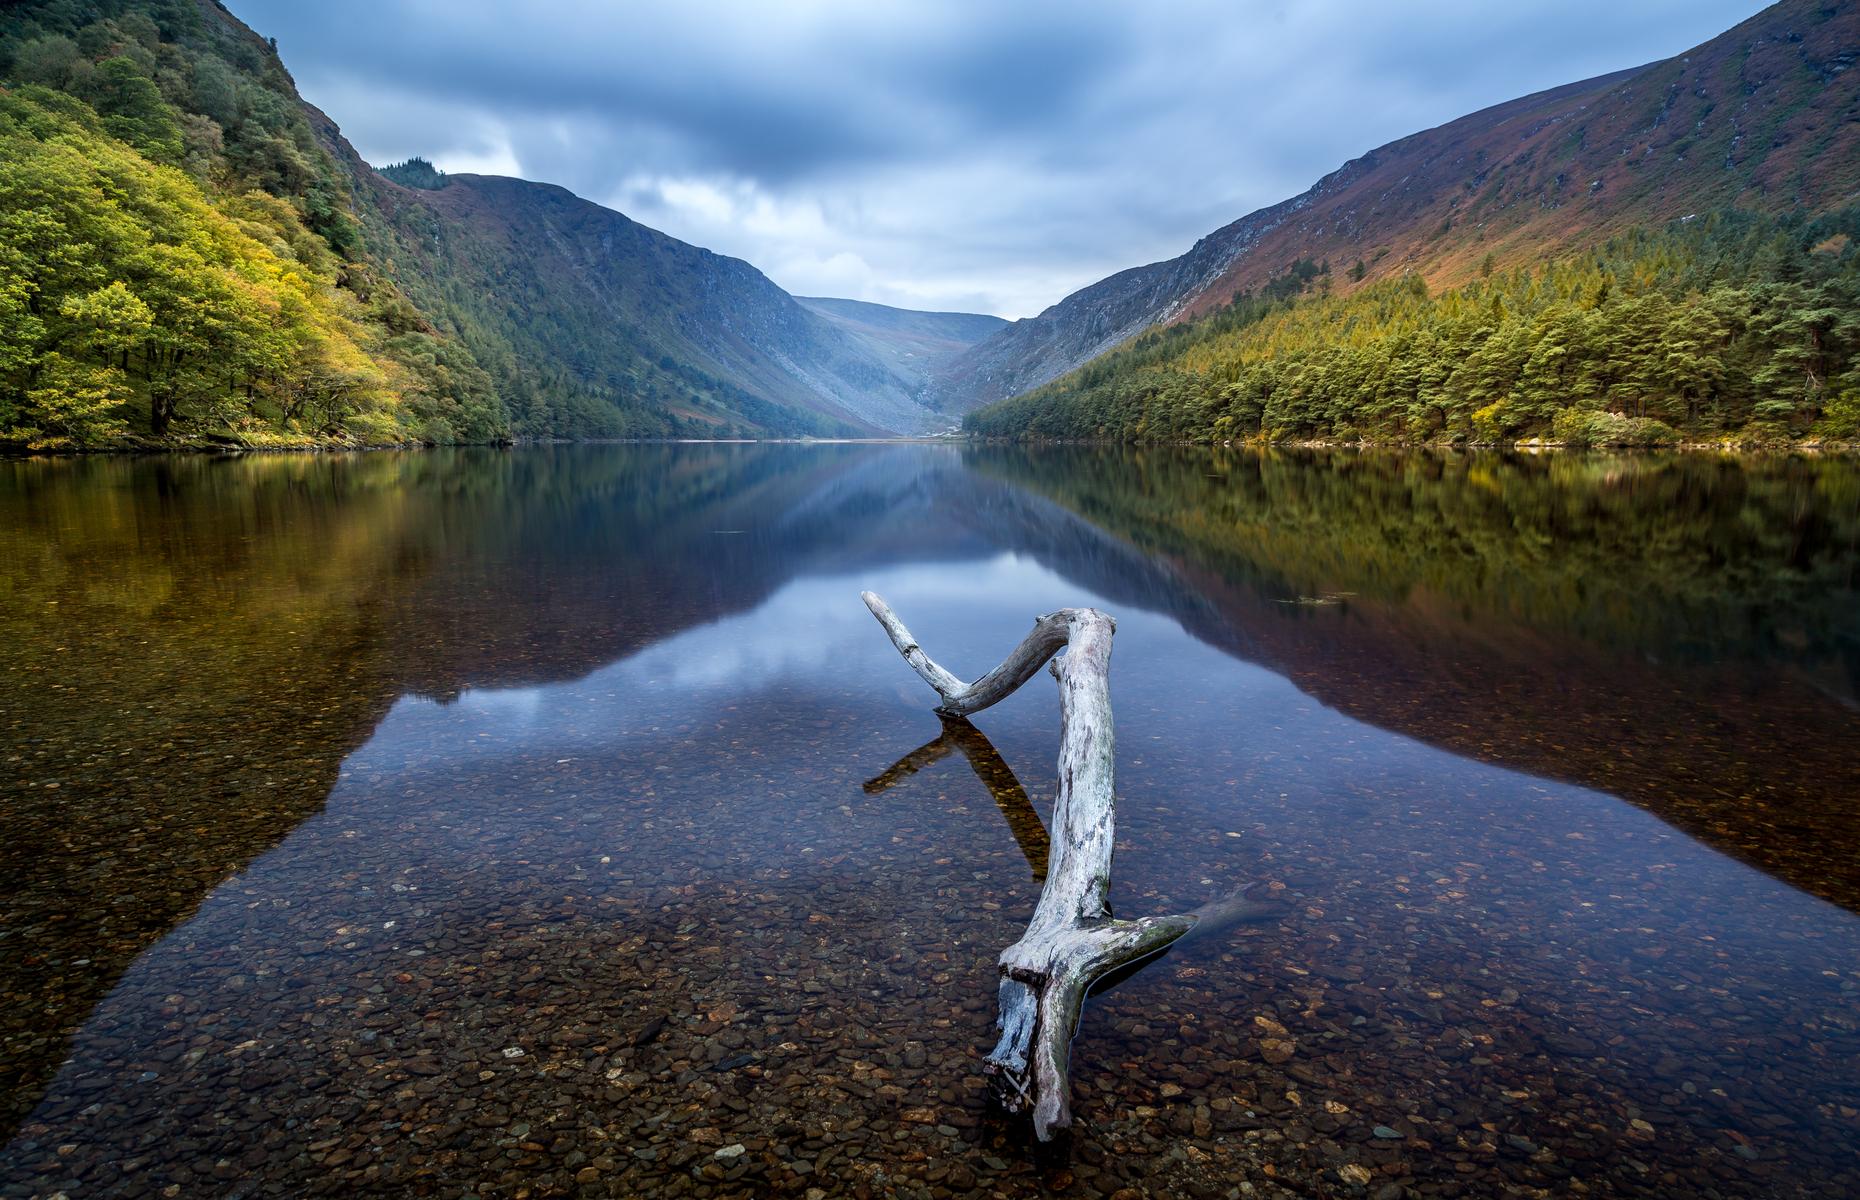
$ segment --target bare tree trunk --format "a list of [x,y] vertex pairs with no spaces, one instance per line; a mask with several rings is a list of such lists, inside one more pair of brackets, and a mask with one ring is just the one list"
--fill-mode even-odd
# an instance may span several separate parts
[[[1051,848],[1043,891],[1024,935],[1001,954],[997,1025],[1001,1036],[984,1064],[996,1099],[1008,1112],[1030,1114],[1037,1140],[1044,1143],[1066,1135],[1071,1124],[1068,1076],[1069,1049],[1087,990],[1103,976],[1161,952],[1198,923],[1200,913],[1122,920],[1112,918],[1107,898],[1115,838],[1114,739],[1107,675],[1115,621],[1095,609],[1066,609],[1037,618],[1033,630],[998,667],[968,685],[930,659],[889,607],[873,592],[862,597],[907,662],[944,699],[938,713],[964,716],[1003,700],[1064,648],[1068,654],[1051,665],[1061,693],[1061,740]],[[1221,913],[1228,920],[1239,919],[1252,906],[1227,900]]]

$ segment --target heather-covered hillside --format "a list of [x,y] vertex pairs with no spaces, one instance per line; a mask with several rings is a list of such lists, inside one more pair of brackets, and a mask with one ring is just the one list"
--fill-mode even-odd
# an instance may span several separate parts
[[1289,273],[1299,264],[1328,265],[1337,292],[1411,274],[1435,289],[1459,286],[1489,270],[1536,265],[1627,231],[1721,209],[1810,216],[1854,201],[1860,185],[1860,29],[1860,7],[1850,1],[1785,0],[1710,41],[1666,60],[1510,101],[1378,148],[1344,165],[1299,196],[1250,214],[1212,233],[1176,259],[1127,270],[1072,294],[1037,317],[1017,322],[956,360],[931,394],[945,409],[963,411],[1040,386],[1152,327],[1203,317]]

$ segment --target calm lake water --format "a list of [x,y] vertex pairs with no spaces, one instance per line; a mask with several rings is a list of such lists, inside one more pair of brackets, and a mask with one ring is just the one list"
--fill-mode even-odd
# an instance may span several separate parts
[[[1855,1197],[1860,1178],[1860,466],[1842,461],[723,445],[0,463],[0,1141],[0,1196],[1033,1195],[1055,1186],[1079,1195]],[[1023,927],[1037,894],[1057,742],[1057,693],[1046,680],[951,730],[858,600],[881,592],[937,658],[967,676],[991,666],[1044,610],[1085,604],[1114,613],[1120,807],[1113,897],[1120,916],[1182,911],[1236,891],[1275,902],[1271,919],[1192,939],[1087,1006],[1072,1066],[1078,1137],[1069,1171],[1033,1163],[984,1109],[977,1067],[992,1038],[995,956]]]

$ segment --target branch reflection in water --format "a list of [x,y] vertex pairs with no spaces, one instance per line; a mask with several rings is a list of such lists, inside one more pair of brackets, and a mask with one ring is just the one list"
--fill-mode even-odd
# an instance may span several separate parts
[[964,717],[942,716],[942,734],[907,754],[862,786],[868,795],[877,795],[957,751],[961,754],[995,801],[1030,867],[1034,881],[1045,881],[1050,848],[1049,834],[1025,790],[1001,754],[978,728]]

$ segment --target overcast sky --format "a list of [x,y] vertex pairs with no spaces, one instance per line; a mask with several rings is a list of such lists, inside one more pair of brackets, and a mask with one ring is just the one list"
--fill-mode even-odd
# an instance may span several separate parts
[[1178,254],[1204,234],[1257,208],[1297,194],[1342,162],[1380,144],[1515,96],[1680,53],[1760,10],[1751,0],[1203,0],[1097,3],[1086,0],[674,0],[630,3],[563,0],[230,0],[229,7],[261,33],[274,36],[304,95],[335,118],[363,156],[376,165],[419,154],[446,168],[550,181],[688,241],[749,260],[790,291],[928,308],[1029,316],[1071,291],[1117,270]]

